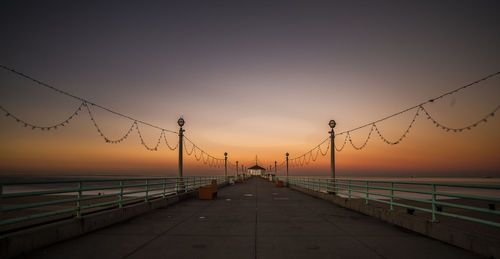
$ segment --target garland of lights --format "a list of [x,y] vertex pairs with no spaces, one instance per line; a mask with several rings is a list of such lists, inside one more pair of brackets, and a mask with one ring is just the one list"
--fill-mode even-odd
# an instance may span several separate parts
[[[43,82],[25,74],[8,67],[0,64],[0,68],[15,74],[31,81],[35,82],[37,86],[47,88],[58,93],[72,98],[81,101],[81,103],[75,111],[65,119],[58,123],[48,126],[43,126],[28,122],[13,114],[4,107],[0,105],[0,110],[4,112],[6,117],[10,117],[18,123],[33,130],[38,129],[45,131],[55,130],[59,128],[67,125],[81,112],[82,108],[86,109],[94,127],[100,136],[104,139],[106,143],[117,144],[122,142],[128,138],[131,132],[135,129],[140,139],[142,145],[149,151],[158,151],[162,137],[169,150],[177,150],[179,143],[174,146],[171,146],[168,141],[166,136],[166,132],[177,134],[177,132],[159,127],[147,122],[133,118],[129,116],[112,110],[100,105],[96,104],[85,99],[74,95]],[[131,125],[125,133],[124,135],[117,139],[113,139],[105,135],[102,129],[97,122],[89,106],[97,107],[108,112],[132,121]],[[198,157],[195,152],[196,161],[201,161],[211,167],[221,167],[221,159],[214,157],[201,149],[187,138],[187,140],[192,144],[192,148],[190,152],[186,149],[185,152],[191,155],[196,149],[199,150],[200,157]],[[155,128],[161,131],[155,145],[151,146],[146,143],[139,127],[140,124]],[[206,159],[203,158],[205,155]]]
[[[165,132],[178,134],[177,132],[165,129],[114,111],[81,98],[56,88],[6,66],[0,64],[0,68],[11,72],[36,83],[40,86],[48,88],[56,92],[73,98],[81,101],[81,103],[75,111],[65,119],[58,123],[48,126],[41,126],[26,121],[13,114],[1,105],[0,108],[5,114],[5,116],[10,117],[18,123],[33,130],[38,129],[45,131],[55,130],[59,127],[63,127],[69,124],[74,117],[78,116],[83,106],[86,108],[93,125],[101,137],[108,143],[116,144],[126,140],[135,127],[143,146],[148,150],[153,151],[157,151],[163,137],[164,141],[170,150],[174,150],[178,148],[179,144],[173,147],[168,143]],[[437,127],[447,132],[451,131],[456,132],[460,132],[474,128],[482,123],[486,123],[490,117],[493,118],[496,112],[500,109],[500,104],[491,112],[474,123],[461,128],[454,128],[446,126],[434,119],[424,107],[425,104],[434,102],[448,95],[454,94],[464,89],[480,83],[500,74],[500,72],[496,72],[478,80],[420,104],[396,113],[381,119],[344,132],[339,133],[334,136],[346,134],[343,144],[341,148],[331,147],[339,152],[343,150],[348,140],[354,149],[359,150],[365,148],[370,139],[374,129],[385,144],[395,145],[400,143],[407,137],[417,118],[420,111],[424,111],[428,119]],[[112,139],[105,135],[92,114],[89,104],[114,114],[128,119],[132,121],[131,125],[122,137],[116,139]],[[415,115],[407,128],[401,136],[395,141],[391,141],[384,137],[376,125],[378,123],[407,112],[416,109]],[[320,146],[331,138],[328,137],[313,148],[300,156],[290,159],[292,167],[307,165],[312,161],[316,161],[319,155],[326,156],[330,147],[329,141],[324,154]],[[195,160],[211,167],[220,167],[220,165],[225,159],[217,158],[205,152],[186,137],[185,138],[192,146],[191,151],[185,150],[186,154],[191,155],[194,153]],[[139,128],[139,123],[162,130],[156,142],[155,146],[152,147],[146,144]],[[356,146],[352,140],[351,133],[371,125],[370,131],[364,143],[360,146]],[[286,161],[283,161],[279,167],[285,167]],[[197,149],[200,157],[195,153]],[[236,166],[230,163],[229,166]]]
[[[432,103],[437,100],[441,99],[446,96],[454,94],[462,90],[487,80],[500,74],[500,72],[496,72],[478,80],[429,100],[420,104],[401,111],[386,117],[350,130],[335,134],[335,136],[343,135],[345,134],[344,142],[340,148],[334,147],[338,152],[342,151],[348,141],[355,150],[361,150],[365,148],[370,139],[374,129],[383,142],[390,145],[396,145],[402,142],[408,135],[421,111],[423,111],[426,115],[428,120],[431,120],[435,126],[447,132],[453,131],[454,132],[461,132],[465,130],[470,130],[478,126],[482,123],[486,123],[491,116],[492,119],[500,108],[499,104],[494,110],[475,122],[464,127],[458,128],[454,128],[446,126],[434,119],[424,107],[425,104]],[[387,120],[391,118],[405,113],[415,109],[417,110],[412,120],[407,128],[401,136],[395,141],[391,141],[384,137],[377,126],[377,123]],[[327,155],[329,145],[327,150],[324,154],[321,149],[321,145],[331,138],[329,137],[313,148],[299,156],[289,160],[290,166],[295,167],[307,165],[312,161],[316,161],[317,157],[313,158],[312,154],[317,148],[323,157]],[[355,145],[352,140],[351,133],[366,127],[371,126],[370,130],[363,144],[359,146]],[[281,163],[279,168],[282,168],[286,166],[286,159]]]
[[[195,144],[188,138],[184,135],[183,143],[186,148],[185,148],[184,152],[189,156],[193,155],[196,161],[201,163],[210,167],[214,167],[219,168],[224,165],[224,158],[217,158],[209,154],[200,148]],[[186,141],[190,143],[191,147],[189,149],[187,145],[186,146]],[[191,151],[188,150],[190,149]]]

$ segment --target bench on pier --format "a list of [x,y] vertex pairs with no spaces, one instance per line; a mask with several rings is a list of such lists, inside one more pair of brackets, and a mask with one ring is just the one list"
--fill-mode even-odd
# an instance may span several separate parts
[[218,189],[216,180],[212,180],[211,184],[202,186],[200,186],[198,192],[198,196],[200,200],[210,200],[217,197],[217,191]]
[[279,180],[276,180],[276,187],[284,187],[284,182]]

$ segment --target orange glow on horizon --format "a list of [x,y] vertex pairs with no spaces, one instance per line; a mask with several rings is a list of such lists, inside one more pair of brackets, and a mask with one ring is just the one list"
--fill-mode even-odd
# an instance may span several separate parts
[[[107,144],[97,133],[86,112],[82,112],[70,125],[48,132],[26,128],[5,116],[0,116],[1,131],[0,171],[5,173],[14,172],[55,172],[69,174],[80,172],[149,175],[177,175],[178,150],[170,151],[162,140],[158,152],[148,151],[143,147],[135,129],[124,142],[117,144]],[[348,141],[342,152],[336,152],[336,167],[338,175],[364,174],[408,174],[431,173],[452,175],[466,173],[473,174],[498,175],[500,166],[500,121],[495,117],[475,128],[459,133],[447,132],[435,127],[421,111],[409,134],[400,144],[392,146],[382,142],[376,132],[372,132],[368,145],[361,151],[354,150]],[[337,121],[336,133],[341,132],[387,114],[388,107],[382,106],[378,112],[368,102],[347,114],[343,112],[317,113],[308,117],[279,111],[271,113],[263,109],[249,115],[237,116],[224,123],[215,123],[203,111],[195,108],[186,116],[186,136],[195,143],[215,157],[223,158],[224,152],[229,152],[229,162],[249,167],[255,165],[255,156],[259,157],[259,165],[266,168],[274,166],[274,160],[279,164],[285,159],[284,153],[289,152],[291,158],[299,156],[329,136],[327,124],[332,115]],[[459,127],[466,125],[489,113],[497,102],[494,84],[478,91],[450,97],[439,102],[425,105],[426,109],[438,120],[447,125]],[[113,139],[121,137],[131,125],[131,120],[117,117],[93,107],[92,113],[105,134]],[[415,114],[415,109],[389,120],[377,123],[379,129],[387,139],[396,140],[405,130]],[[32,110],[26,108],[24,103],[13,102],[10,107],[27,120],[43,121],[53,113],[62,118],[68,113],[62,109]],[[291,166],[290,174],[329,175],[329,154],[324,157],[318,154],[318,160],[302,168]],[[224,174],[223,167],[209,168],[201,162],[197,162],[193,155],[184,154],[185,175]],[[154,146],[160,134],[159,130],[139,124],[145,142],[150,146]],[[370,130],[369,126],[350,133],[354,144],[358,146],[363,144]],[[170,145],[175,146],[179,140],[177,134],[165,133]],[[165,124],[172,129],[177,129],[176,120],[172,115]],[[336,136],[336,146],[340,147],[344,141],[345,135]],[[193,147],[186,140],[185,149],[189,151]],[[75,103],[68,103],[67,107],[74,107]],[[321,145],[324,152],[328,143]],[[232,168],[228,174],[236,174]],[[278,174],[285,174],[282,169]],[[67,100],[62,97],[56,100]]]

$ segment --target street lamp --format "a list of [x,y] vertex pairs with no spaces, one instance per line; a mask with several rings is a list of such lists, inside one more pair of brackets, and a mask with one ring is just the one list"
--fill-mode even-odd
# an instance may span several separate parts
[[179,167],[178,172],[178,181],[177,186],[178,184],[177,190],[183,193],[184,189],[183,172],[183,139],[184,135],[183,132],[185,131],[182,127],[185,123],[184,118],[180,117],[177,122],[180,127],[179,130],[179,141],[178,148],[179,146],[179,151],[178,160],[179,158],[178,167]]
[[334,190],[336,189],[335,186],[335,159],[334,154],[335,150],[334,137],[335,139],[334,127],[336,126],[336,122],[334,120],[330,120],[328,124],[330,126],[331,130],[330,132],[329,130],[331,141],[330,145],[331,159],[331,178],[333,179],[334,185]]
[[333,129],[336,125],[336,124],[335,120],[330,120],[329,125],[332,129],[333,131]]
[[286,183],[288,187],[288,183],[289,171],[288,173],[289,169],[289,154],[287,151],[286,156]]
[[185,123],[184,119],[181,117],[178,119],[178,124],[180,127],[184,127],[183,126]]
[[226,182],[228,180],[227,171],[227,157],[228,153],[226,151],[224,154],[225,159],[224,157],[225,161],[224,159],[225,164],[224,162],[225,168],[225,178]]

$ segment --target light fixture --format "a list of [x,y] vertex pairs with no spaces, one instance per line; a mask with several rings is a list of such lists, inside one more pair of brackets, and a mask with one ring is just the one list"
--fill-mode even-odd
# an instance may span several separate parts
[[178,120],[178,124],[181,128],[183,126],[185,122],[183,118],[181,116]]
[[332,129],[336,126],[336,122],[334,120],[330,120],[329,125]]

